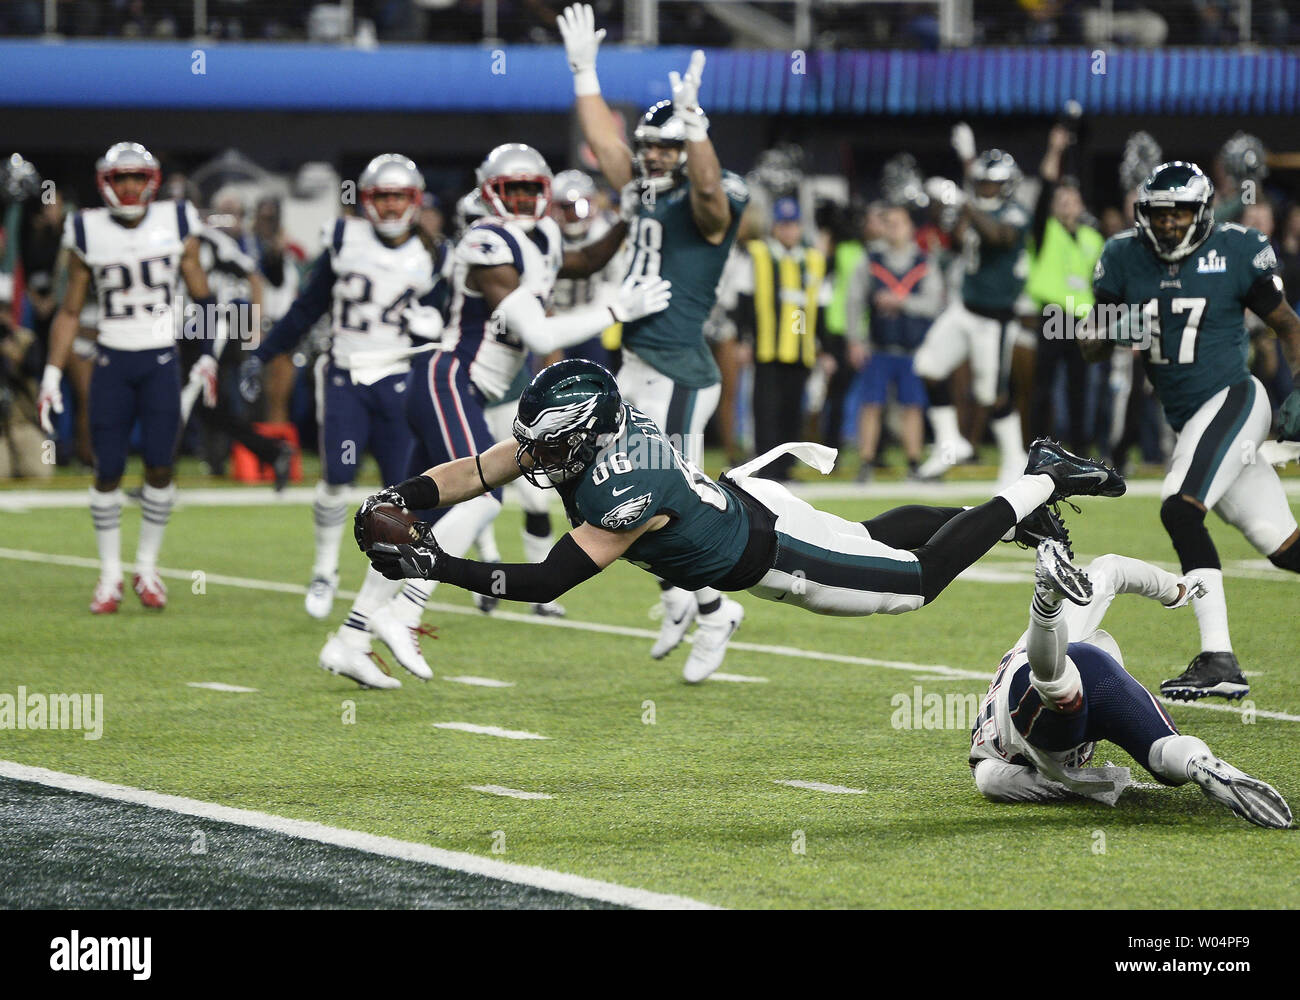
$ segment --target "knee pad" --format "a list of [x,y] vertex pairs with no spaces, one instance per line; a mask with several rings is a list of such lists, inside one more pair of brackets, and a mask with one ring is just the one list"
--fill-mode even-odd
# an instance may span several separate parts
[[548,513],[538,513],[526,512],[524,529],[527,534],[540,537],[549,537],[551,533],[551,521]]
[[1161,520],[1181,561],[1182,572],[1186,573],[1198,568],[1221,569],[1219,557],[1204,523],[1206,513],[1179,496],[1171,496],[1164,501],[1161,508]]
[[1300,573],[1300,540],[1284,551],[1268,556],[1270,562],[1282,569]]

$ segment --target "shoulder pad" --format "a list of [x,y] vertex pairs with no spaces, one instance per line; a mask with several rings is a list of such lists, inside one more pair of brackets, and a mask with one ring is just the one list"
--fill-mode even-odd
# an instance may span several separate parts
[[84,217],[82,211],[68,212],[65,219],[61,245],[83,257],[86,252],[86,238]]
[[203,227],[203,223],[194,205],[187,200],[182,199],[177,202],[177,213],[178,227],[182,241],[198,233]]
[[469,266],[485,266],[514,265],[522,274],[523,268],[522,254],[517,239],[503,227],[494,223],[479,223],[470,229],[462,238],[456,249],[457,258]]

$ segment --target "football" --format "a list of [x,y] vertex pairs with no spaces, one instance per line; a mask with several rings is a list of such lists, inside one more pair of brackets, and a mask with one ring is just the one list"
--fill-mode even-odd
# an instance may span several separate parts
[[416,521],[416,517],[405,508],[392,504],[380,504],[375,507],[366,518],[363,528],[364,549],[368,549],[376,543],[401,544],[410,544],[418,541],[418,533],[412,526]]

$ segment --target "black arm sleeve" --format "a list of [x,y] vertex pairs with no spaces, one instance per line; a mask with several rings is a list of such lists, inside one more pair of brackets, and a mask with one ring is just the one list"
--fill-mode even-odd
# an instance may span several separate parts
[[600,569],[570,535],[566,534],[555,545],[542,563],[485,563],[443,555],[438,558],[438,578],[444,582],[475,592],[508,600],[530,603],[546,603],[554,600],[572,588],[598,574]]
[[1050,212],[1050,207],[1056,184],[1040,177],[1041,185],[1031,224],[1031,235],[1036,252],[1041,252],[1046,226]]
[[1108,340],[1113,339],[1114,335],[1110,330],[1108,320],[1112,310],[1096,308],[1102,306],[1113,306],[1121,304],[1122,300],[1111,293],[1103,290],[1094,290],[1095,304],[1090,321],[1094,330],[1094,337],[1098,340]]
[[1253,283],[1242,300],[1244,305],[1263,320],[1287,299],[1283,289],[1279,287],[1280,283],[1273,274],[1261,274]]

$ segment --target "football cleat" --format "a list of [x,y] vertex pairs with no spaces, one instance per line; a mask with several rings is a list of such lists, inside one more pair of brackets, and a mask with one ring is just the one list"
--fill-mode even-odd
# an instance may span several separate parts
[[338,576],[336,572],[331,577],[315,576],[309,585],[305,600],[305,610],[312,617],[319,620],[327,618],[330,614],[338,584]]
[[723,661],[728,642],[744,618],[744,608],[737,602],[724,596],[718,609],[710,614],[697,616],[698,626],[694,635],[692,648],[683,669],[683,678],[688,683],[700,683],[716,671]]
[[277,446],[275,457],[271,464],[274,482],[273,488],[276,493],[282,492],[289,481],[291,476],[294,453],[293,447],[288,442],[283,442]]
[[399,620],[389,607],[384,606],[372,613],[368,620],[368,631],[387,645],[400,665],[422,680],[431,680],[434,675],[422,653],[419,641],[421,634],[438,638],[432,629],[423,625],[412,627]]
[[1292,821],[1292,814],[1286,802],[1276,790],[1266,783],[1250,776],[1227,762],[1212,755],[1203,754],[1189,761],[1188,769],[1189,776],[1208,798],[1225,806],[1242,818],[1259,826],[1278,829],[1290,828]]
[[1160,690],[1162,695],[1173,700],[1193,701],[1208,696],[1220,696],[1230,700],[1243,698],[1249,691],[1249,684],[1240,669],[1239,663],[1233,653],[1224,651],[1208,652],[1203,651],[1196,656],[1182,674],[1175,678],[1162,682]]
[[1045,539],[1038,545],[1035,569],[1035,588],[1057,597],[1066,599],[1077,605],[1083,606],[1091,601],[1093,594],[1092,582],[1085,572],[1072,565],[1065,546],[1053,539]]
[[328,672],[351,678],[364,688],[385,689],[400,688],[401,682],[389,674],[382,660],[373,652],[365,653],[350,646],[334,633],[328,640],[319,657],[319,666]]
[[1068,530],[1057,508],[1045,504],[1037,508],[1016,525],[1012,540],[1023,548],[1034,549],[1042,542],[1049,539],[1057,541],[1064,547],[1067,557],[1072,560],[1074,556]]
[[1127,488],[1123,478],[1114,470],[1100,462],[1076,456],[1048,438],[1040,438],[1031,443],[1024,475],[1048,475],[1053,481],[1055,489],[1047,503],[1054,503],[1064,498],[1074,496],[1098,496],[1114,498],[1124,495]]
[[114,583],[110,584],[100,578],[95,588],[90,606],[91,614],[108,614],[117,612],[123,597],[123,582],[119,579]]
[[650,654],[653,659],[661,659],[678,646],[698,614],[698,605],[693,593],[676,588],[662,591],[660,605],[662,612],[660,632]]
[[543,603],[535,603],[531,605],[531,610],[533,614],[541,617],[565,617],[566,613],[565,607],[555,602],[547,602]]
[[955,441],[935,444],[929,457],[916,469],[914,478],[918,481],[926,482],[939,480],[951,468],[975,456],[975,449],[968,441],[959,437]]
[[143,573],[138,573],[133,576],[133,588],[145,608],[160,610],[166,608],[167,598],[166,588],[161,579],[155,571],[150,570]]

